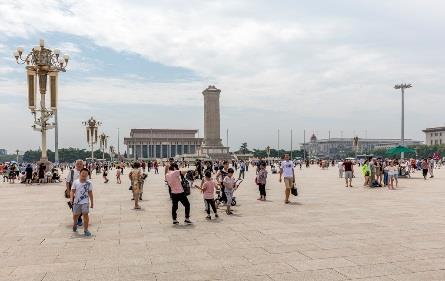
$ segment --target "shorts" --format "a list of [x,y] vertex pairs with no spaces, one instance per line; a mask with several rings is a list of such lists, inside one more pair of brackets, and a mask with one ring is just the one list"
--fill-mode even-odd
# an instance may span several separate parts
[[231,189],[225,189],[224,192],[225,194],[227,199],[226,200],[227,205],[230,205],[232,202],[233,194],[233,190]]
[[75,215],[84,214],[88,214],[89,212],[89,203],[86,203],[82,204],[73,204],[73,214]]
[[285,185],[286,189],[291,189],[293,187],[294,183],[294,178],[292,177],[285,177],[284,180]]
[[345,177],[344,175],[345,179],[352,179],[353,175],[352,176],[352,171],[345,171]]

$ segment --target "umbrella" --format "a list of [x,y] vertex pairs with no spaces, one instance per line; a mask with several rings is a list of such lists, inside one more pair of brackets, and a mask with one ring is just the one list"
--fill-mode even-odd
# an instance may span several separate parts
[[401,146],[400,145],[395,147],[394,147],[387,150],[386,154],[391,155],[399,154],[403,152],[404,153],[415,153],[415,150],[407,147]]

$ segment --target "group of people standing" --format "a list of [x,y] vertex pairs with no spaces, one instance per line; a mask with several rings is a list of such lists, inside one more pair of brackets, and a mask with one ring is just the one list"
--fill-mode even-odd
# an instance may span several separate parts
[[[369,157],[359,164],[364,180],[363,186],[371,187],[372,188],[385,186],[390,190],[395,190],[398,186],[398,182],[399,176],[403,176],[410,177],[410,173],[413,173],[417,170],[421,170],[424,179],[426,180],[429,172],[431,179],[434,175],[435,161],[431,158],[418,161],[411,159],[411,161],[394,159],[386,159]],[[352,187],[352,179],[354,176],[354,168],[355,163],[349,159],[345,159],[345,160],[338,162],[339,176],[341,178],[345,177],[346,183],[346,187]]]

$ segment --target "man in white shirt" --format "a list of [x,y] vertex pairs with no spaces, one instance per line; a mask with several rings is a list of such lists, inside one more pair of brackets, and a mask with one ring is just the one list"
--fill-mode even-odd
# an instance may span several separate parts
[[285,154],[284,157],[284,161],[281,162],[280,169],[280,173],[279,182],[282,182],[282,178],[284,178],[285,188],[286,186],[285,193],[285,204],[287,204],[291,201],[289,201],[289,197],[291,192],[291,188],[294,186],[295,180],[294,166],[293,162],[289,160],[289,154]]
[[[65,195],[68,199],[69,197],[72,185],[75,180],[79,179],[80,173],[80,171],[84,168],[84,164],[83,160],[79,159],[75,161],[75,167],[69,171],[68,170],[68,174],[65,180],[66,182],[66,188]],[[82,226],[83,222],[82,223],[82,218],[83,217],[79,216],[78,221],[78,226]]]

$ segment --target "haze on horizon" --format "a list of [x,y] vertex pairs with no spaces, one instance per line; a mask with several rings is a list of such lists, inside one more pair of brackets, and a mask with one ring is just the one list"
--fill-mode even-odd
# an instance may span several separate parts
[[[102,130],[110,136],[110,144],[117,145],[117,128],[120,128],[121,151],[124,150],[123,137],[128,135],[131,128],[195,128],[203,132],[203,102],[201,93],[209,84],[221,88],[221,135],[225,143],[225,130],[229,127],[229,145],[235,150],[244,141],[252,148],[277,147],[277,128],[281,130],[281,147],[289,148],[291,127],[294,133],[294,148],[303,140],[303,129],[308,139],[314,131],[318,138],[330,137],[349,137],[400,138],[400,92],[393,89],[394,84],[405,82],[414,84],[406,93],[406,117],[405,138],[424,140],[423,128],[443,125],[443,106],[445,102],[441,82],[445,67],[443,52],[445,23],[445,2],[430,0],[379,0],[297,1],[285,0],[272,3],[262,0],[125,1],[121,0],[99,1],[18,0],[14,1],[0,0],[0,112],[3,120],[0,147],[10,151],[39,148],[40,136],[30,128],[33,120],[26,104],[25,67],[16,65],[12,52],[20,45],[28,51],[43,38],[47,46],[60,49],[72,57],[67,71],[59,76],[59,147],[88,147],[82,122],[93,116],[103,122]],[[48,148],[54,149],[54,133],[50,130]]]

